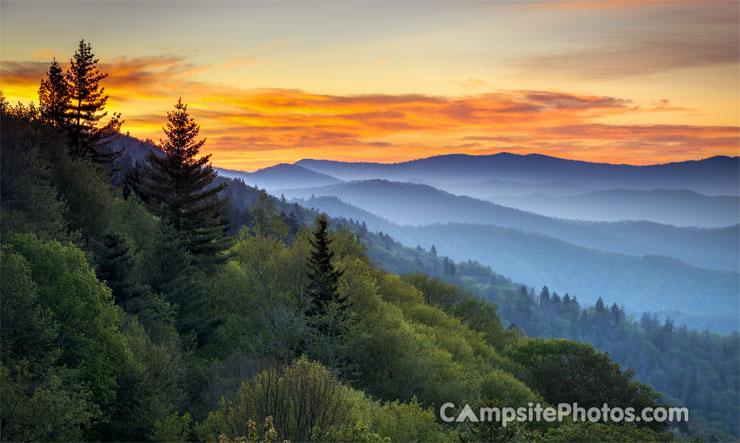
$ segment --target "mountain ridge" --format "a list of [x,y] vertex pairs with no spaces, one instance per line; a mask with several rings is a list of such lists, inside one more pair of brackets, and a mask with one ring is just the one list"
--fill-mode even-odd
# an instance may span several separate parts
[[457,196],[427,185],[375,179],[371,180],[349,182],[323,187],[282,191],[289,198],[308,198],[312,196],[335,196],[348,203],[400,225],[427,225],[437,223],[464,223],[490,225],[541,233],[582,246],[611,252],[635,255],[657,254],[675,257],[687,263],[713,269],[737,269],[739,262],[736,249],[731,247],[736,237],[736,230],[731,226],[724,231],[701,228],[678,228],[673,226],[647,222],[588,222],[554,218],[500,205],[466,196]]
[[496,179],[520,181],[527,183],[566,182],[574,185],[590,187],[600,190],[624,187],[645,190],[658,188],[675,189],[687,188],[708,195],[738,195],[740,186],[740,157],[716,156],[703,159],[643,166],[605,163],[597,163],[564,159],[538,154],[521,155],[506,153],[485,155],[454,154],[417,159],[399,163],[343,162],[328,160],[303,159],[293,164],[346,181],[375,178],[402,181],[419,181],[449,184]]

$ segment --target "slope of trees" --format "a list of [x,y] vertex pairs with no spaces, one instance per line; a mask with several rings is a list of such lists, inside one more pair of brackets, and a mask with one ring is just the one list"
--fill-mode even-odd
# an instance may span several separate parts
[[[370,232],[360,224],[341,219],[336,222],[362,234],[369,256],[390,272],[405,274],[404,279],[423,291],[432,303],[437,303],[454,313],[464,309],[466,319],[474,315],[478,325],[491,318],[487,310],[494,309],[501,315],[501,323],[533,337],[562,338],[590,343],[626,368],[634,369],[637,378],[661,392],[663,401],[688,406],[692,412],[692,423],[675,431],[699,436],[706,441],[734,440],[740,431],[738,427],[740,413],[736,399],[740,390],[740,341],[737,333],[725,334],[692,330],[667,318],[661,322],[655,313],[645,313],[636,317],[628,316],[622,308],[613,303],[609,305],[600,300],[592,306],[582,305],[574,295],[551,292],[545,287],[538,291],[516,283],[475,262],[457,262],[455,274],[445,274],[442,270],[443,257],[422,249],[404,247],[386,235]],[[446,299],[434,294],[446,294]]]
[[[2,224],[0,370],[3,407],[0,412],[3,440],[208,441],[256,440],[379,441],[571,440],[576,439],[663,441],[673,438],[668,424],[521,423],[510,428],[441,422],[435,415],[441,403],[518,407],[537,402],[547,405],[562,401],[561,395],[583,402],[659,406],[655,391],[633,380],[632,374],[589,346],[568,341],[532,340],[500,318],[498,309],[462,287],[493,291],[494,296],[520,291],[489,270],[449,260],[435,268],[458,287],[420,275],[400,276],[377,267],[368,251],[395,244],[387,235],[358,236],[362,226],[316,216],[313,212],[240,186],[221,186],[207,165],[208,156],[198,158],[197,126],[180,103],[169,118],[168,134],[180,134],[164,144],[165,155],[149,162],[163,167],[147,176],[144,187],[126,197],[93,156],[76,156],[77,147],[35,108],[15,107],[0,102],[2,133]],[[219,196],[231,193],[250,193],[250,206],[227,205],[226,212],[242,218],[231,237],[224,236]],[[172,188],[175,159],[189,170],[183,194],[154,195],[154,188]],[[206,219],[198,229],[214,229],[206,248],[197,248],[189,228]],[[161,208],[191,209],[174,216]],[[431,258],[423,250],[411,266]],[[397,254],[397,266],[407,266],[405,256]],[[306,310],[315,299],[320,312]],[[556,391],[567,380],[573,389]],[[324,320],[339,305],[329,324]],[[577,368],[575,380],[564,379]]]

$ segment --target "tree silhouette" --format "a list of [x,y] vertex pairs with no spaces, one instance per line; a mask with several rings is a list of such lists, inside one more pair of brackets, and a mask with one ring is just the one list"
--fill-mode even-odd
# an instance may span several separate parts
[[101,73],[96,66],[98,62],[91,50],[91,46],[82,39],[73,57],[68,71],[66,75],[69,86],[69,104],[65,119],[73,157],[88,157],[97,163],[110,165],[122,154],[123,150],[115,151],[107,151],[106,144],[117,135],[123,122],[120,118],[120,114],[115,113],[105,126],[98,127],[98,122],[108,114],[104,110],[109,96],[104,95],[104,88],[100,86],[100,81],[106,78],[107,74]]
[[62,128],[66,126],[67,120],[67,114],[70,103],[70,88],[61,66],[54,58],[48,70],[46,79],[42,79],[40,87],[38,92],[39,96],[39,110],[42,119],[56,127]]
[[226,257],[220,253],[230,246],[230,240],[227,236],[228,224],[223,215],[223,206],[228,202],[226,198],[221,199],[217,196],[227,185],[223,183],[215,186],[211,185],[217,174],[209,163],[210,154],[198,158],[199,151],[206,141],[197,139],[199,127],[187,111],[187,105],[178,100],[174,111],[167,114],[168,122],[163,130],[168,138],[160,141],[160,147],[165,155],[161,156],[151,151],[147,154],[146,163],[141,172],[141,183],[135,188],[149,211],[156,215],[176,231],[180,241],[198,264],[214,264],[225,261]]

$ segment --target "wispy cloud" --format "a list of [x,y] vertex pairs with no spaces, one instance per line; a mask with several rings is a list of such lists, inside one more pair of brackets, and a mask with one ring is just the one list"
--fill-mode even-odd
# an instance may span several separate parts
[[[555,12],[571,19],[579,17],[579,23],[593,23],[592,27],[584,24],[579,34],[574,34],[574,38],[581,37],[576,47],[572,45],[542,53],[532,52],[512,61],[522,73],[531,72],[554,74],[580,79],[615,79],[685,68],[703,67],[724,64],[737,64],[740,60],[740,41],[737,35],[737,26],[740,19],[740,9],[736,2],[714,1],[710,2],[587,0],[571,2],[538,2],[528,5],[532,7],[567,11]],[[608,13],[613,17],[613,22],[605,19],[605,8],[614,9]]]

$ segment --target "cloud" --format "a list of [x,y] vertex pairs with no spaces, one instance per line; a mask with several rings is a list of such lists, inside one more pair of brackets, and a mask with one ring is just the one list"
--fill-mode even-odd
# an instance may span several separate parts
[[[181,95],[208,141],[206,147],[216,165],[230,168],[253,169],[281,162],[292,162],[305,157],[318,157],[348,160],[400,161],[416,157],[457,152],[491,153],[506,150],[519,153],[537,152],[576,159],[644,164],[697,158],[720,154],[737,155],[739,128],[732,126],[643,125],[606,125],[600,119],[619,115],[621,121],[639,113],[642,122],[650,113],[692,112],[665,99],[640,106],[627,98],[578,94],[566,91],[524,90],[501,90],[456,96],[438,96],[415,94],[334,95],[287,89],[243,89],[205,82],[201,73],[231,65],[250,64],[250,59],[238,58],[221,65],[196,65],[183,57],[160,55],[134,58],[120,57],[101,64],[100,69],[110,75],[102,82],[111,98],[109,108],[123,113],[126,130],[141,138],[160,139],[167,113]],[[48,67],[48,62],[0,62],[3,89],[26,90],[26,96],[35,97],[39,82]]]
[[50,49],[40,49],[33,52],[32,58],[35,59],[48,60],[52,58],[54,54],[54,51]]
[[666,36],[662,37],[636,37],[616,43],[609,43],[590,49],[579,51],[571,51],[566,54],[552,54],[536,56],[518,64],[522,70],[534,70],[560,73],[579,78],[594,79],[606,79],[621,78],[676,69],[706,66],[721,64],[737,64],[740,60],[740,46],[737,39],[726,36],[687,38],[683,36]]
[[[736,2],[628,1],[595,0],[574,2],[538,2],[536,7],[581,10],[580,16],[569,11],[563,20],[574,20],[572,35],[574,39],[578,38],[579,48],[550,49],[545,53],[533,53],[513,58],[510,62],[519,68],[522,75],[533,72],[554,74],[577,79],[615,79],[679,69],[710,66],[722,64],[737,64],[740,60],[740,41],[737,37],[737,25],[740,18],[740,10]],[[603,8],[614,8],[609,14],[617,14],[612,23],[605,21]]]

